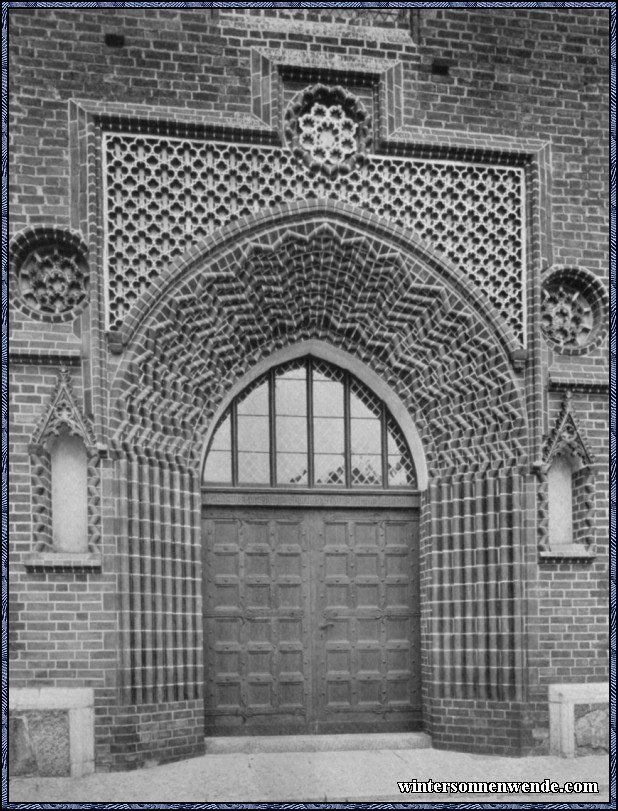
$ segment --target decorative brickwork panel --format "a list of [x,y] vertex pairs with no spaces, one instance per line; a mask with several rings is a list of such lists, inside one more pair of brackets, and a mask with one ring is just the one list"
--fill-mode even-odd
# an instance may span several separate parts
[[[355,230],[310,222],[293,233],[284,228],[269,233],[269,244],[241,245],[178,286],[173,297],[163,302],[134,350],[136,360],[129,365],[114,408],[118,418],[118,439],[189,457],[200,452],[199,437],[231,384],[273,350],[304,340],[318,339],[350,351],[383,376],[418,418],[426,439],[431,469],[454,472],[467,465],[511,464],[524,457],[523,423],[509,365],[486,324],[475,317],[460,297],[447,293],[417,260],[405,259],[378,240],[360,238]],[[139,439],[133,426],[139,424]]]
[[201,634],[199,584],[200,573],[199,526],[193,519],[199,515],[200,496],[195,484],[196,478],[173,462],[154,456],[150,459],[130,457],[118,463],[118,476],[125,489],[127,515],[126,532],[120,538],[120,594],[123,609],[121,681],[123,702],[152,704],[157,702],[195,699],[201,695]]
[[406,229],[412,239],[420,240],[459,269],[492,303],[519,342],[524,342],[524,259],[523,172],[516,167],[372,156],[359,160],[349,172],[335,176],[313,171],[290,150],[284,149],[109,132],[104,138],[108,306],[109,327],[118,328],[135,302],[171,262],[209,234],[236,219],[282,203],[324,198],[348,203]]
[[458,475],[430,485],[431,519],[430,531],[433,551],[431,612],[432,642],[435,657],[433,674],[435,695],[463,699],[513,700],[521,697],[523,670],[519,584],[521,579],[520,559],[522,540],[521,508],[522,478],[518,473],[496,476],[494,470],[482,475]]
[[[278,350],[310,339],[340,348],[367,364],[396,392],[414,418],[426,451],[430,478],[441,476],[451,489],[434,503],[461,511],[451,519],[447,512],[436,534],[436,553],[444,557],[435,568],[443,579],[435,599],[443,621],[435,632],[445,652],[441,683],[463,695],[510,697],[518,691],[518,642],[516,617],[518,478],[507,471],[525,464],[524,425],[508,359],[489,328],[458,295],[436,284],[436,273],[412,256],[403,256],[376,237],[364,236],[332,219],[297,221],[294,232],[281,224],[230,248],[205,267],[199,261],[139,329],[112,393],[116,446],[130,446],[147,457],[184,458],[196,472],[200,469],[206,432],[229,388],[257,363]],[[171,528],[165,522],[167,499],[176,500],[175,489],[154,487],[153,468],[133,461],[137,472],[120,475],[133,483],[126,497],[130,512],[127,616],[134,617],[128,632],[126,678],[144,699],[171,688],[161,664],[169,654],[163,631],[169,579],[167,562],[156,568],[158,538],[170,532],[176,538],[195,532],[194,517],[181,510],[172,512]],[[174,642],[172,661],[181,663],[195,651],[195,626],[182,644]],[[465,659],[466,639],[478,625],[475,660]],[[455,477],[469,469],[477,470],[480,483],[462,483]],[[486,537],[485,547],[473,552],[472,525]],[[188,554],[188,541],[171,545],[175,555]],[[483,603],[470,597],[481,589],[486,596]],[[197,621],[185,611],[182,623]],[[181,665],[191,673],[195,663]],[[504,473],[496,480],[495,468]]]
[[[538,505],[539,550],[545,557],[564,554],[565,550],[559,545],[550,543],[549,521],[550,505],[548,479],[552,465],[561,458],[565,459],[571,468],[572,532],[570,551],[571,556],[576,556],[578,549],[584,555],[592,555],[596,553],[595,536],[595,504],[594,459],[573,407],[571,394],[567,393],[556,421],[546,440],[543,455],[543,466],[539,472]],[[562,509],[563,505],[558,505],[557,510]]]
[[577,355],[595,348],[606,337],[609,308],[609,297],[602,282],[590,272],[577,268],[557,268],[545,279],[542,289],[542,330],[548,343],[559,353]]
[[69,229],[54,227],[26,228],[14,237],[9,246],[9,255],[11,270],[10,284],[14,301],[26,313],[37,318],[55,323],[74,319],[87,303],[89,275],[87,259],[88,249],[80,234]]
[[43,553],[57,551],[54,547],[52,524],[52,463],[50,449],[52,442],[65,432],[82,440],[86,449],[87,511],[87,548],[90,553],[100,556],[101,530],[100,457],[96,447],[96,442],[91,423],[83,414],[74,394],[69,369],[61,366],[55,389],[34,434],[29,448],[31,465],[33,529],[33,553]]
[[310,169],[321,171],[330,176],[352,170],[356,164],[358,155],[365,152],[370,143],[370,130],[367,111],[356,97],[341,87],[327,87],[323,85],[316,85],[298,94],[288,108],[285,118],[285,130],[288,141],[296,156],[303,160]]

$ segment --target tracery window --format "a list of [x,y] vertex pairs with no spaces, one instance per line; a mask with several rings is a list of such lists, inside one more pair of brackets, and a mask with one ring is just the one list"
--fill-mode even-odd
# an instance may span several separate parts
[[250,487],[257,486],[327,488],[416,488],[416,474],[409,448],[401,430],[383,402],[361,382],[348,372],[315,358],[308,357],[272,369],[254,382],[232,402],[215,429],[207,453],[203,476],[205,485]]

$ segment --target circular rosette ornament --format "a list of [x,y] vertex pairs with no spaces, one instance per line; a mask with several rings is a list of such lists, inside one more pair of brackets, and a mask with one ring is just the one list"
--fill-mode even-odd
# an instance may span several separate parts
[[541,326],[546,340],[557,351],[564,354],[579,354],[591,350],[603,340],[608,312],[608,297],[604,287],[600,280],[590,272],[577,268],[559,268],[550,273],[542,288],[542,317]]
[[8,247],[12,271],[11,285],[15,294],[15,300],[21,304],[21,308],[30,315],[54,322],[69,320],[75,317],[87,303],[88,291],[88,276],[87,247],[79,234],[70,230],[52,227],[27,229],[16,236]]
[[285,116],[285,133],[289,144],[297,158],[304,161],[311,169],[321,171],[330,176],[350,171],[360,156],[366,152],[370,145],[370,131],[367,111],[361,102],[352,94],[341,87],[330,87],[323,85],[315,85],[298,94],[289,106]]

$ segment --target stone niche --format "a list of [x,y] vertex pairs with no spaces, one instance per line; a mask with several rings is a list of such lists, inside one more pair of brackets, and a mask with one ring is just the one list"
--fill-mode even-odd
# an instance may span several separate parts
[[88,688],[70,689],[43,688],[39,689],[24,688],[9,690],[9,775],[13,777],[40,776],[63,776],[80,777],[94,772],[94,727],[93,690]]
[[549,688],[550,728],[550,754],[571,757],[609,752],[609,688],[607,683],[589,683],[587,684],[553,684]]

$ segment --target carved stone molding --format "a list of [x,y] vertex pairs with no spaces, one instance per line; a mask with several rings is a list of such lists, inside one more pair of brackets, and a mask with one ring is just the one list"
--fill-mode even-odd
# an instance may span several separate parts
[[[101,535],[100,530],[100,458],[93,429],[77,401],[72,387],[69,369],[63,365],[59,371],[57,383],[46,409],[35,430],[29,447],[32,483],[33,553],[28,562],[29,566],[41,566],[45,568],[54,568],[60,559],[54,547],[52,519],[52,472],[51,447],[55,439],[63,433],[80,437],[86,449],[87,467],[87,497],[88,527],[87,552],[72,556],[70,560],[64,554],[62,566],[93,568],[93,554],[100,560]],[[44,555],[54,554],[53,567]]]
[[[541,560],[593,559],[596,553],[594,510],[595,499],[594,474],[594,458],[584,437],[572,407],[571,392],[566,392],[561,410],[555,423],[545,442],[542,463],[538,466],[539,484],[537,494],[538,522],[538,551]],[[551,540],[549,515],[550,509],[549,476],[552,465],[561,455],[577,462],[572,473],[572,506],[574,519],[573,536],[570,543],[559,543],[553,547]],[[570,508],[565,504],[564,509]]]
[[569,454],[578,459],[584,467],[589,467],[594,463],[594,459],[583,436],[577,419],[572,408],[572,401],[570,392],[566,392],[560,414],[552,430],[548,436],[544,448],[543,459],[546,471],[557,456],[564,454]]
[[43,446],[53,437],[59,436],[63,429],[72,435],[79,436],[87,447],[94,448],[96,443],[92,426],[82,412],[76,400],[73,390],[69,371],[66,366],[62,366],[59,371],[58,380],[49,405],[38,425],[32,439],[32,445],[37,446]]

